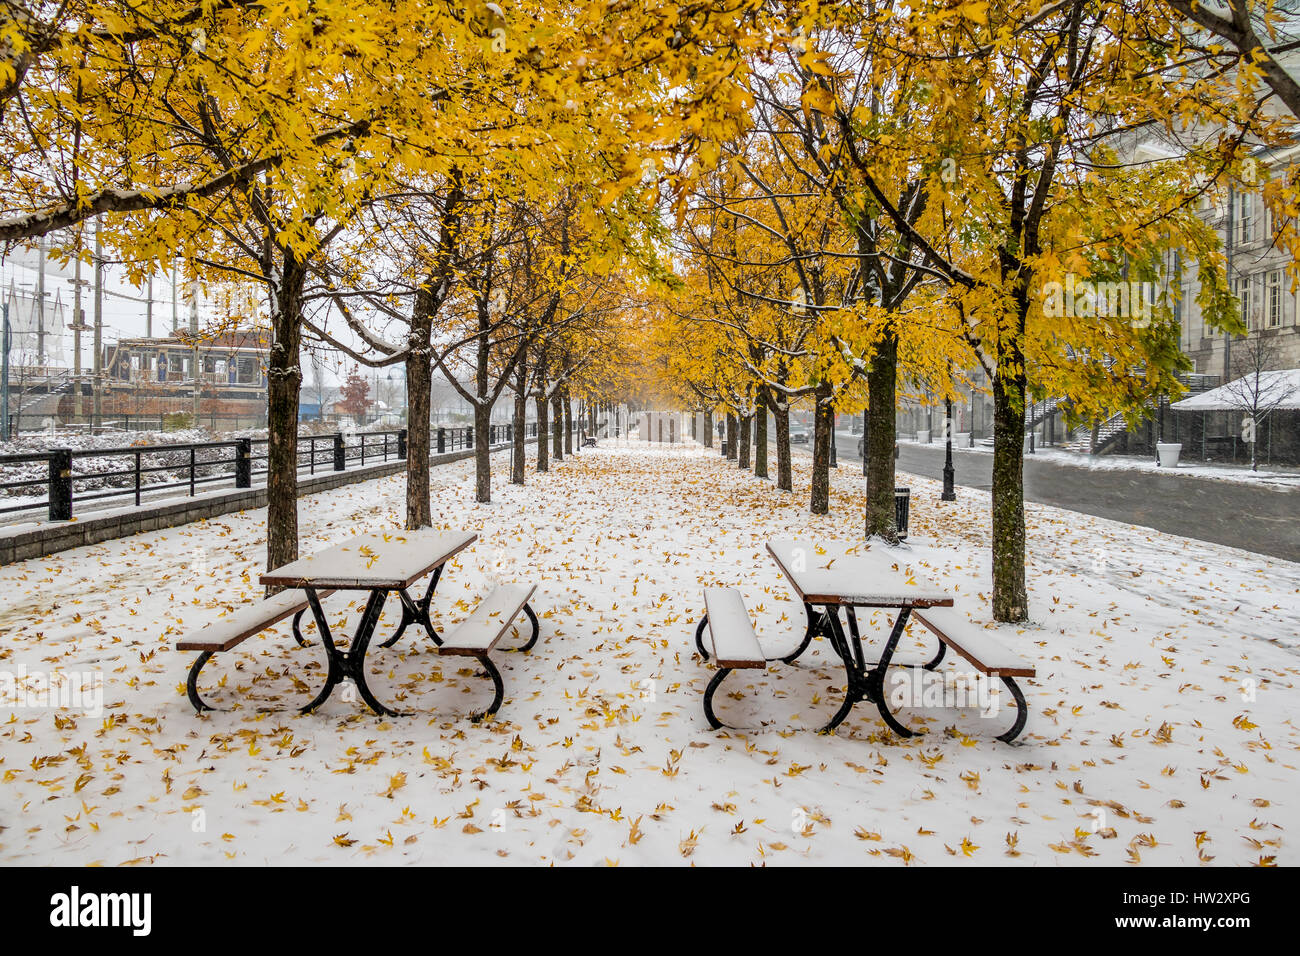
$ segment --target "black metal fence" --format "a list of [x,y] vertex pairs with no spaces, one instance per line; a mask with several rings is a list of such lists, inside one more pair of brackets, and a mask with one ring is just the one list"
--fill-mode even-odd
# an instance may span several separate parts
[[[192,497],[201,487],[232,480],[235,488],[251,488],[255,476],[266,475],[269,439],[242,438],[231,440],[86,450],[52,449],[44,452],[0,455],[0,499],[20,497],[21,502],[0,507],[0,514],[47,509],[50,520],[71,520],[74,504],[122,497],[140,506],[143,495],[183,488]],[[297,454],[300,472],[337,471],[407,457],[407,429],[397,431],[337,433],[299,436]],[[474,446],[474,428],[437,428],[431,437],[436,440],[436,452],[442,454]],[[489,433],[490,444],[513,440],[513,425],[493,425]],[[525,437],[536,436],[536,423],[525,425]]]

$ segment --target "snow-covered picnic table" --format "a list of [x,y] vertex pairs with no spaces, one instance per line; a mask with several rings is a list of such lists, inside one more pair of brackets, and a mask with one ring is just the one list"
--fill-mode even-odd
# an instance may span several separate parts
[[[308,713],[326,702],[335,685],[351,677],[364,701],[378,714],[397,715],[374,697],[365,680],[365,656],[389,592],[396,591],[401,599],[403,615],[396,633],[381,646],[391,646],[412,622],[421,624],[437,645],[443,643],[429,619],[429,606],[446,562],[476,541],[478,536],[468,532],[440,532],[425,530],[363,534],[260,575],[260,584],[303,590],[326,651],[328,671],[322,691],[303,711]],[[369,591],[369,597],[347,652],[336,648],[320,600],[320,592],[334,590]],[[417,601],[406,590],[432,570],[433,574],[423,597]]]
[[[908,737],[914,734],[888,711],[884,689],[885,674],[913,608],[952,607],[952,597],[938,585],[907,569],[906,557],[882,544],[801,541],[784,539],[769,541],[766,547],[804,605],[808,620],[807,630],[801,645],[784,660],[790,664],[803,653],[816,635],[825,636],[844,664],[848,681],[844,702],[824,729],[830,731],[844,721],[857,701],[874,702],[884,722],[898,735]],[[877,662],[869,668],[865,660],[855,611],[856,607],[895,608],[899,610]],[[851,639],[846,638],[840,618],[841,607],[846,613]],[[927,667],[935,665],[944,652],[941,644],[939,655]]]

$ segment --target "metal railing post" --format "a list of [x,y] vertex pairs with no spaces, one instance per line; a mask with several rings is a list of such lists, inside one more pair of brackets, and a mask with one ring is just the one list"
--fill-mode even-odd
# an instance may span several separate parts
[[251,488],[251,479],[252,467],[251,458],[252,442],[251,438],[239,438],[237,442],[235,452],[235,484],[237,488]]
[[72,450],[64,448],[52,450],[49,460],[49,520],[71,520],[73,491],[72,482]]
[[341,432],[333,435],[334,471],[344,471],[346,466],[344,437]]
[[444,454],[446,450],[446,429],[440,426],[437,431],[437,450],[438,454]]
[[408,455],[407,447],[408,437],[407,429],[402,429],[398,432],[397,443],[397,459],[406,459]]

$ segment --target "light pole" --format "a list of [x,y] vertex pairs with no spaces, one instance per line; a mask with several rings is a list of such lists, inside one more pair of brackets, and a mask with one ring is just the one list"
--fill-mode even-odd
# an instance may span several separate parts
[[9,302],[7,297],[2,306],[3,318],[2,331],[0,331],[0,351],[2,351],[2,365],[0,365],[0,440],[10,441],[9,422],[9,373],[10,345]]
[[952,413],[952,402],[950,396],[946,401],[945,437],[946,451],[945,463],[943,469],[943,491],[941,495],[941,500],[952,501],[956,499],[954,487],[954,470],[952,454],[952,434],[953,430]]

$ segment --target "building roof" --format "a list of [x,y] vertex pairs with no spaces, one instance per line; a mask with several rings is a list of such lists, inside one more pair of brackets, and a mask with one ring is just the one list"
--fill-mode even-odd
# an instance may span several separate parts
[[1260,373],[1258,377],[1258,400],[1252,401],[1255,391],[1254,374],[1250,375],[1174,403],[1170,407],[1179,411],[1241,411],[1244,407],[1253,406],[1260,409],[1277,409],[1300,410],[1300,369],[1288,369]]

